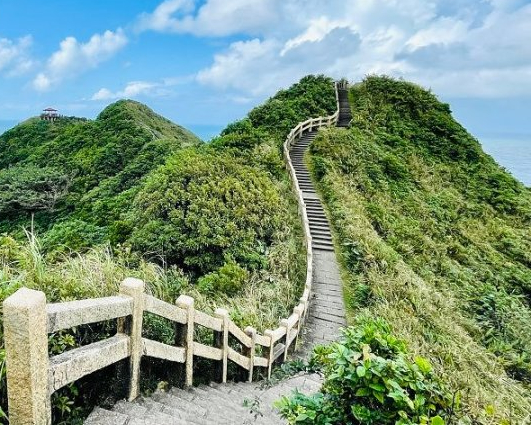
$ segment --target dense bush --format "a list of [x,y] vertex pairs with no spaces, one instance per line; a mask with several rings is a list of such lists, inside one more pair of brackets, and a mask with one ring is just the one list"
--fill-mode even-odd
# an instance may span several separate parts
[[39,167],[32,165],[24,166],[13,166],[0,171],[0,214],[7,216],[19,215],[23,214],[34,213],[38,211],[53,211],[58,203],[62,200],[68,191],[69,186],[71,182],[71,177],[51,167]]
[[201,274],[208,273],[221,266],[228,257],[251,268],[261,267],[266,247],[271,243],[273,235],[280,225],[284,213],[285,205],[271,181],[266,175],[226,155],[191,151],[185,151],[174,156],[156,172],[152,174],[136,198],[134,219],[136,224],[131,240],[132,246],[138,251],[151,254],[153,258],[163,258],[165,262],[182,266]]
[[198,280],[198,290],[202,292],[211,293],[221,293],[230,296],[232,296],[241,291],[245,284],[249,278],[249,273],[243,268],[233,261],[229,261],[217,270],[202,277]]
[[435,376],[429,361],[421,357],[410,358],[407,352],[405,343],[392,336],[389,326],[382,320],[359,322],[355,326],[345,329],[341,341],[324,348],[317,348],[313,362],[323,370],[325,380],[321,392],[310,396],[297,393],[290,398],[284,397],[277,404],[282,414],[290,424],[325,425],[332,424],[425,425],[423,424],[444,425],[443,417],[451,411],[452,398],[443,388]]
[[259,128],[283,139],[298,123],[312,117],[327,116],[333,114],[337,109],[333,79],[320,75],[316,76],[310,75],[301,79],[298,83],[287,89],[280,91],[262,105],[253,109],[248,116],[254,128]]

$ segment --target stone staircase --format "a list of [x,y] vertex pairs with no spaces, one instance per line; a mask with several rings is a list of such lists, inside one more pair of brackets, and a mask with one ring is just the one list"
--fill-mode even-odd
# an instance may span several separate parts
[[[268,387],[265,382],[247,382],[203,385],[186,389],[173,388],[168,391],[157,391],[150,397],[140,397],[131,402],[120,401],[110,410],[96,408],[86,421],[84,425],[148,425],[175,424],[220,425],[257,424],[272,425],[285,423],[273,407],[273,403],[284,395],[288,396],[295,390],[308,394],[316,392],[322,384],[321,376],[302,373]],[[307,320],[302,331],[296,356],[306,358],[316,344],[326,344],[337,339],[340,333],[340,328],[346,325],[345,313],[340,274],[334,250],[333,240],[327,216],[311,179],[309,171],[304,162],[304,155],[310,144],[317,135],[317,131],[310,131],[299,138],[290,151],[290,155],[304,199],[312,238],[312,248],[314,260],[312,298]],[[340,111],[338,126],[348,126],[351,116],[349,107],[348,112]],[[346,98],[348,104],[348,95],[345,90],[344,95],[339,94],[339,100]]]
[[86,421],[84,425],[219,425],[272,425],[285,423],[274,410],[273,403],[283,395],[289,395],[295,388],[307,394],[317,392],[321,385],[321,378],[317,375],[301,374],[269,387],[264,387],[257,383],[233,383],[204,385],[184,390],[172,389],[166,392],[158,391],[150,397],[141,397],[133,402],[119,401],[111,412],[97,407]]
[[337,126],[340,127],[348,127],[352,118],[352,114],[348,94],[348,86],[343,87],[339,87],[338,90],[339,114]]

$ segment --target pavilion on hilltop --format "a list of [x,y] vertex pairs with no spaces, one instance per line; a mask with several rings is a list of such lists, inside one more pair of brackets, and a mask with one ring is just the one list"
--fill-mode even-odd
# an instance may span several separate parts
[[44,109],[40,117],[41,117],[42,120],[50,121],[54,121],[60,118],[61,118],[61,116],[56,109],[49,107],[45,109]]

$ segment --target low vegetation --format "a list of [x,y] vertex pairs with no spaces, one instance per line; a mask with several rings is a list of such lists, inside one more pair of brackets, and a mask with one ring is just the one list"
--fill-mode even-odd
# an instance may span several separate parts
[[531,346],[529,336],[531,313],[529,302],[531,278],[531,192],[485,154],[476,140],[452,118],[449,106],[438,101],[433,94],[415,85],[385,77],[371,76],[351,88],[351,100],[354,118],[352,129],[325,129],[312,145],[309,161],[331,217],[344,270],[345,292],[350,324],[376,320],[384,316],[395,336],[406,342],[411,356],[425,356],[449,392],[460,397],[459,423],[497,424],[525,423],[531,413]]
[[311,362],[313,368],[319,369],[324,373],[325,379],[321,392],[309,396],[297,392],[292,398],[284,397],[276,403],[283,417],[287,419],[289,424],[314,425],[341,424],[353,424],[406,425],[421,424],[442,425],[446,424],[441,415],[447,417],[449,424],[454,410],[458,408],[458,401],[449,394],[434,375],[432,367],[428,360],[418,356],[411,360],[407,354],[406,344],[392,335],[389,327],[383,320],[370,320],[356,322],[356,326],[344,330],[342,340],[327,347],[318,347]]

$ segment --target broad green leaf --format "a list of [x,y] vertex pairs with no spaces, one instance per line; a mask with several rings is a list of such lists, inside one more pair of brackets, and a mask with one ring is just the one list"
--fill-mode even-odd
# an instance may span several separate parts
[[431,419],[431,425],[445,425],[445,421],[439,416],[436,416]]
[[381,403],[383,404],[384,402],[384,394],[378,391],[373,391],[372,393],[375,398]]
[[364,387],[365,388],[360,388],[356,391],[355,395],[358,396],[363,397],[361,396],[366,396],[370,395],[372,391],[368,388]]

